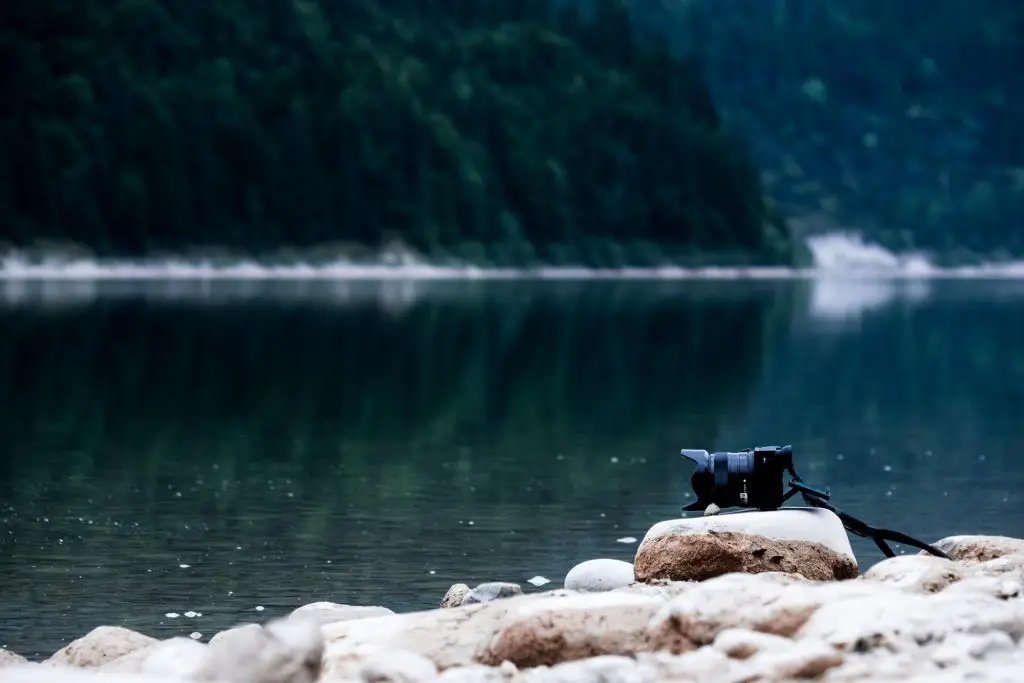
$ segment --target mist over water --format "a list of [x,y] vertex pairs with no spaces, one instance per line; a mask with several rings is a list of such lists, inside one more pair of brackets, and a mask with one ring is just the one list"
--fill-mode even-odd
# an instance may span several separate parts
[[447,265],[425,262],[412,252],[399,249],[385,250],[374,263],[361,263],[343,258],[310,260],[274,258],[262,260],[217,258],[99,259],[68,253],[29,254],[15,251],[0,256],[0,281],[10,283],[27,281],[198,280],[252,280],[465,279],[727,279],[777,279],[817,277],[876,278],[1024,278],[1024,262],[1014,261],[955,267],[936,267],[926,253],[898,254],[865,240],[857,233],[832,233],[815,234],[805,239],[814,264],[808,268],[759,267],[645,268],[595,269],[563,267],[542,267],[526,269],[482,268],[470,265]]

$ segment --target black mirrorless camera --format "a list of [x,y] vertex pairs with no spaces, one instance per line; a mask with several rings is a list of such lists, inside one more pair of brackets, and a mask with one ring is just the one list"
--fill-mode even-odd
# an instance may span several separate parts
[[[857,535],[870,537],[887,557],[895,555],[884,541],[888,540],[920,548],[934,555],[949,559],[946,554],[930,545],[896,531],[875,528],[837,509],[829,503],[830,490],[817,488],[804,482],[795,471],[792,446],[770,446],[753,448],[736,452],[712,452],[695,449],[682,449],[681,455],[697,464],[690,481],[697,500],[684,507],[682,511],[704,511],[712,504],[724,509],[733,507],[752,508],[764,511],[777,510],[791,497],[800,492],[806,506],[829,509],[838,516],[847,530]],[[784,487],[783,478],[789,474],[788,490]]]

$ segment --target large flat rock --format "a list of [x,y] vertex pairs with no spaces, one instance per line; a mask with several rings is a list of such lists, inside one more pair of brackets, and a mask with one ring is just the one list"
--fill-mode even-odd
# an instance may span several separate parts
[[699,581],[733,572],[750,573],[779,572],[797,574],[812,580],[837,580],[857,577],[858,568],[847,534],[839,518],[830,511],[813,508],[795,508],[766,512],[745,512],[725,515],[671,520],[658,523],[650,529],[638,548],[633,564],[637,581],[664,579],[679,581]]

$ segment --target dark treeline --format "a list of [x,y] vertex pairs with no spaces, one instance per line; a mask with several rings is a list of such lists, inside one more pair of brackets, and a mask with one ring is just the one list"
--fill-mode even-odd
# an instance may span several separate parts
[[676,44],[696,51],[724,118],[753,144],[771,194],[786,215],[814,217],[817,226],[849,225],[895,248],[930,248],[951,256],[965,249],[977,255],[996,256],[1001,249],[1024,256],[1024,108],[1024,4],[1016,0],[933,0],[814,0],[698,0],[694,2],[636,3],[638,17],[649,25],[662,27]]
[[314,0],[268,0],[256,4],[233,0],[8,0],[0,11],[0,197],[1,239],[20,246],[44,241],[82,245],[100,254],[131,255],[223,247],[257,253],[331,245],[372,250],[397,240],[423,252],[494,262],[649,263],[660,258],[788,262],[793,248],[785,226],[764,200],[759,174],[743,146],[724,130],[697,66],[636,25],[614,0],[564,5],[545,0],[355,0],[322,4]]

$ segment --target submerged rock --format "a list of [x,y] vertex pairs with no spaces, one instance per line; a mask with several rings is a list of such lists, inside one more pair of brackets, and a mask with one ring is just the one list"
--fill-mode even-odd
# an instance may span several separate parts
[[567,574],[564,581],[564,587],[569,590],[584,592],[600,592],[628,586],[635,581],[633,565],[625,561],[612,559],[592,559],[580,563],[574,566]]
[[857,577],[858,567],[842,523],[834,513],[820,509],[789,508],[768,512],[747,512],[664,521],[650,529],[638,548],[633,565],[637,581],[665,578],[678,581],[699,581],[734,572],[750,573],[779,572],[798,574],[812,580],[835,580]]

